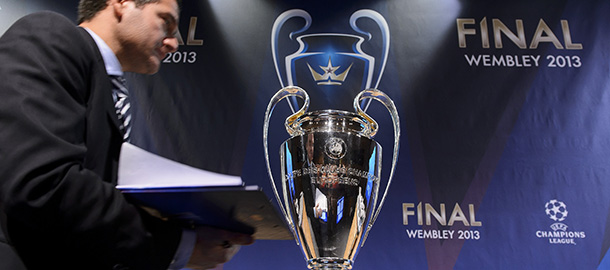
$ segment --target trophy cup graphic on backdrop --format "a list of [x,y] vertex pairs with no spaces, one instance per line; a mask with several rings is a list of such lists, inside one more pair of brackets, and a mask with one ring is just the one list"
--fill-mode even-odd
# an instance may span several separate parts
[[[304,254],[310,269],[351,269],[355,258],[380,212],[392,179],[398,156],[400,130],[398,114],[393,101],[384,93],[376,89],[387,59],[389,40],[387,24],[381,15],[371,10],[361,10],[354,13],[349,20],[353,29],[364,34],[355,24],[359,18],[368,17],[376,21],[382,30],[383,42],[382,63],[379,69],[375,88],[370,88],[374,73],[374,58],[364,53],[360,48],[364,38],[353,35],[327,33],[303,35],[295,38],[300,45],[299,51],[285,57],[287,82],[289,86],[284,87],[284,79],[281,75],[277,53],[277,37],[284,22],[293,17],[304,18],[306,26],[291,35],[305,31],[311,23],[311,17],[304,10],[289,10],[278,17],[273,27],[272,42],[275,64],[282,87],[270,100],[266,110],[263,129],[263,142],[267,169],[278,204],[297,242]],[[299,65],[304,67],[300,73],[309,74],[315,83],[308,86],[318,91],[320,86],[342,86],[349,73],[357,71],[364,73],[358,89],[366,89],[357,93],[352,103],[355,112],[327,109],[307,112],[310,106],[310,96],[302,87],[292,86],[301,76],[297,70]],[[301,98],[303,106],[285,120],[285,127],[290,137],[280,147],[281,178],[283,201],[280,197],[272,172],[269,160],[268,143],[269,120],[276,105],[285,98]],[[378,201],[381,178],[381,146],[372,139],[378,129],[378,124],[360,107],[364,100],[375,100],[381,102],[391,114],[394,131],[394,149],[391,169],[384,193]],[[355,46],[335,46],[332,52],[322,51],[323,46],[309,46],[308,40],[318,44],[340,44],[346,40],[356,40]],[[324,59],[327,65],[320,65],[321,71],[317,72],[309,62],[315,61],[313,57]],[[339,67],[333,65],[338,62],[350,63],[337,74]]]

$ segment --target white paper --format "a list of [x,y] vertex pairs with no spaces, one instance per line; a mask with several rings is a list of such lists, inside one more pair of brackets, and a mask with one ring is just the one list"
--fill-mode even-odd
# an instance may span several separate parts
[[242,186],[243,182],[239,176],[233,176],[207,171],[182,164],[146,151],[134,145],[127,143],[123,143],[119,161],[117,189],[167,188],[176,187],[199,187],[222,186]]

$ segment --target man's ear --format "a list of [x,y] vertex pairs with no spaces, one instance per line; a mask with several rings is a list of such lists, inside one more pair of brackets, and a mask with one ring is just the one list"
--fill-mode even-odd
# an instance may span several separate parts
[[112,7],[115,15],[119,21],[120,21],[122,17],[126,11],[127,8],[129,8],[129,5],[135,5],[134,1],[128,0],[110,0],[109,3]]

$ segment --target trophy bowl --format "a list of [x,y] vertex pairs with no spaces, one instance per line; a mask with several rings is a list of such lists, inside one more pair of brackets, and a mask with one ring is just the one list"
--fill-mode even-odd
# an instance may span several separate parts
[[[307,261],[309,269],[351,269],[355,258],[374,222],[380,210],[391,182],[398,153],[399,121],[393,102],[384,94],[378,90],[366,90],[361,92],[354,101],[357,113],[335,110],[325,110],[306,112],[309,102],[309,97],[305,91],[297,87],[288,87],[279,91],[271,100],[267,110],[264,127],[264,145],[268,171],[276,198],[293,234]],[[270,115],[277,102],[288,96],[296,96],[304,99],[304,105],[300,110],[287,118],[285,124],[287,131],[292,136],[281,145],[280,150],[283,204],[280,198],[271,170],[269,162],[267,136]],[[384,103],[392,115],[395,131],[394,157],[391,171],[384,194],[378,204],[381,167],[381,156],[382,147],[371,137],[377,132],[377,123],[362,111],[359,105],[360,101],[367,98],[375,99]]]

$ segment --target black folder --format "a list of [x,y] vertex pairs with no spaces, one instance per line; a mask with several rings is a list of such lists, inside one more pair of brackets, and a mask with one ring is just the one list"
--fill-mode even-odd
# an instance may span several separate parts
[[172,219],[178,222],[193,223],[197,225],[206,225],[243,233],[252,234],[255,239],[276,240],[287,240],[293,238],[282,216],[277,211],[263,191],[256,186],[231,186],[227,187],[189,187],[121,189],[127,199],[141,206],[153,209],[164,218]]

